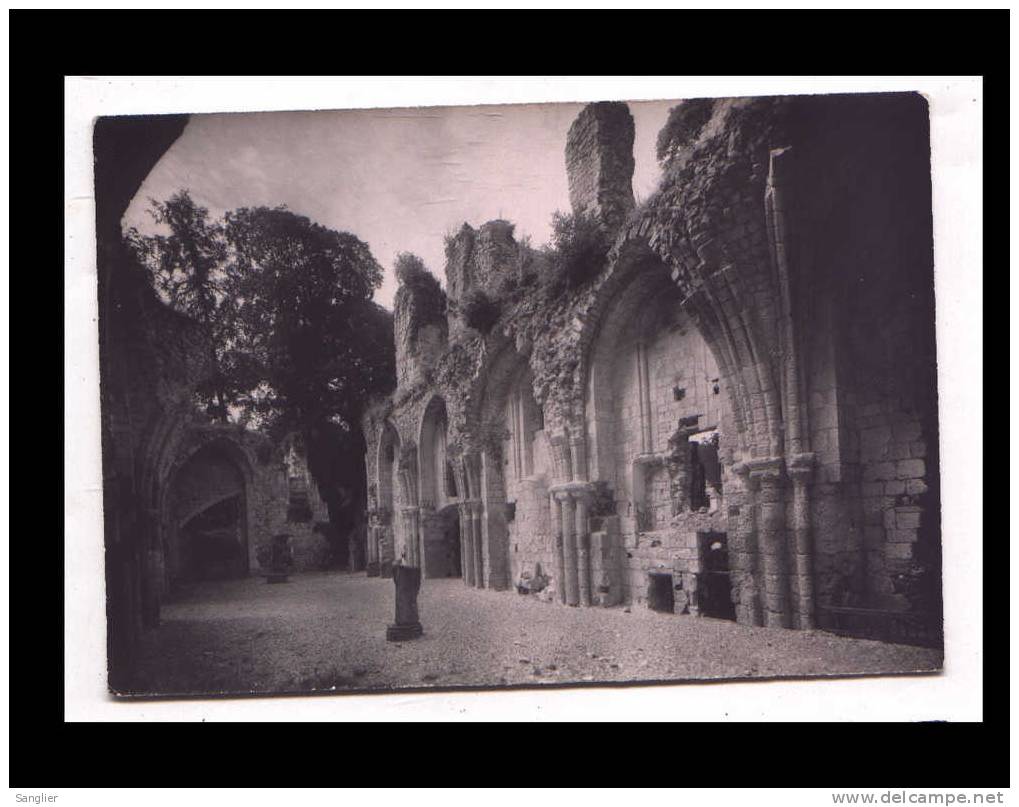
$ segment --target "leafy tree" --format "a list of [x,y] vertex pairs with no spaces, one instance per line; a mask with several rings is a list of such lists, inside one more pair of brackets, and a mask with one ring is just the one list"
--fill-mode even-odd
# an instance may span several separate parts
[[165,234],[143,235],[132,227],[125,236],[128,247],[149,273],[153,286],[164,302],[202,324],[207,331],[209,356],[211,371],[195,391],[199,404],[213,420],[229,420],[229,407],[244,390],[257,382],[253,368],[233,340],[233,301],[228,292],[228,276],[226,270],[230,250],[222,223],[210,220],[208,209],[196,204],[187,190],[181,190],[164,203],[149,199],[152,206],[148,211],[154,222],[165,230]]
[[282,207],[243,208],[226,213],[222,222],[209,222],[208,211],[195,205],[185,190],[152,211],[157,223],[168,225],[171,235],[143,236],[132,230],[127,237],[139,258],[149,267],[156,286],[172,306],[209,325],[210,347],[215,357],[215,394],[209,408],[226,419],[231,413],[245,424],[265,431],[277,441],[290,432],[301,432],[308,450],[309,469],[330,512],[336,560],[343,564],[347,557],[346,537],[365,496],[358,421],[370,396],[390,390],[395,381],[395,355],[391,315],[371,300],[383,273],[367,245],[349,233],[333,231]]
[[279,434],[328,421],[350,426],[356,423],[365,400],[395,374],[389,351],[393,336],[384,334],[387,318],[370,299],[381,282],[382,270],[365,243],[350,234],[330,230],[284,208],[245,208],[225,214],[225,232],[234,254],[228,268],[228,286],[235,303],[234,330],[237,339],[261,370],[261,385],[241,401],[261,425]]
[[346,538],[364,504],[363,450],[356,450],[360,437],[356,424],[371,395],[390,389],[396,376],[391,314],[372,302],[373,291],[382,284],[382,270],[366,244],[352,235],[328,229],[282,207],[244,208],[225,214],[225,234],[234,254],[228,268],[230,291],[235,301],[235,335],[260,370],[261,384],[240,402],[257,424],[278,437],[294,429],[303,433],[308,451],[309,468],[328,507],[337,562],[346,565],[348,549]]

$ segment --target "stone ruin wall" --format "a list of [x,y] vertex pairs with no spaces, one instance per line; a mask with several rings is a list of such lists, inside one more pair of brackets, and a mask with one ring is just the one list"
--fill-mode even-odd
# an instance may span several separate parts
[[[161,519],[162,541],[165,555],[173,556],[181,519],[188,520],[222,499],[225,493],[237,492],[242,502],[242,523],[247,551],[247,573],[258,574],[261,568],[257,558],[258,548],[270,546],[273,535],[287,533],[293,556],[293,571],[300,572],[327,568],[330,561],[330,546],[323,530],[329,518],[327,509],[309,475],[306,491],[307,508],[292,508],[291,487],[284,458],[288,440],[275,445],[258,433],[233,425],[197,422],[192,424],[183,435],[163,485],[165,491]],[[175,570],[165,557],[161,563],[164,594],[174,583]],[[192,459],[201,459],[197,466]]]
[[[709,119],[668,170],[659,192],[639,210],[632,210],[627,159],[604,151],[633,140],[599,135],[619,127],[619,105],[588,106],[570,132],[566,156],[573,207],[601,215],[618,233],[606,271],[576,292],[551,301],[529,293],[504,296],[501,316],[490,334],[480,335],[465,324],[458,308],[465,296],[480,288],[496,295],[522,263],[507,222],[462,228],[447,246],[448,348],[428,351],[411,381],[365,420],[369,446],[375,445],[383,418],[395,424],[405,451],[413,454],[424,408],[434,394],[443,397],[449,413],[449,443],[454,456],[480,455],[486,512],[482,521],[483,575],[497,560],[489,531],[504,523],[508,568],[495,574],[500,588],[540,566],[547,575],[561,565],[550,489],[572,479],[609,483],[617,513],[591,519],[592,601],[605,605],[642,602],[648,593],[648,572],[671,570],[676,584],[676,611],[697,611],[688,583],[698,572],[698,533],[727,534],[733,599],[739,622],[806,627],[830,604],[918,610],[931,605],[916,593],[939,557],[933,338],[933,302],[929,255],[915,245],[929,238],[929,198],[899,198],[893,188],[922,186],[929,168],[905,132],[916,130],[917,110],[902,98],[839,104],[811,99],[726,99],[715,102]],[[645,471],[644,506],[658,509],[652,523],[637,524],[633,466],[639,443],[635,337],[620,326],[601,350],[597,341],[617,323],[641,318],[654,299],[673,299],[673,310],[645,338],[651,454],[663,454],[682,419],[700,415],[689,429],[719,428],[722,493],[707,512],[676,506],[665,459],[653,457]],[[509,376],[523,366],[543,423],[532,438],[530,474],[518,479],[511,466],[515,436],[495,433],[481,413],[488,401],[506,399]],[[875,120],[874,131],[861,131],[843,119]],[[600,371],[614,382],[591,391]],[[920,211],[902,236],[901,225],[913,210]],[[374,479],[374,456],[368,451],[368,471]],[[612,309],[623,298],[630,311]]]

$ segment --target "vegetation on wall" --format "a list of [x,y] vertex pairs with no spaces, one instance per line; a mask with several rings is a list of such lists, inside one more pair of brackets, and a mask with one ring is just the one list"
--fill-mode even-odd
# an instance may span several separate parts
[[682,150],[695,140],[713,115],[715,100],[708,98],[686,100],[671,109],[666,123],[658,134],[656,145],[656,155],[660,164],[667,165]]
[[576,290],[592,280],[604,270],[609,250],[612,244],[612,235],[595,216],[584,213],[562,213],[557,211],[553,216],[553,232],[551,244],[546,247],[541,283],[551,297],[557,296],[567,291]]
[[437,279],[427,268],[421,258],[409,252],[401,252],[395,257],[394,270],[400,285],[413,293],[416,304],[411,308],[409,330],[411,334],[416,334],[421,326],[431,323],[445,323],[447,303],[446,295]]

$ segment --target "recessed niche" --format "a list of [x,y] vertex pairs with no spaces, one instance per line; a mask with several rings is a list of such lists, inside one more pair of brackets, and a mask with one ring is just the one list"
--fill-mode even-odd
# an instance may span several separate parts
[[649,572],[648,579],[648,607],[652,610],[665,613],[674,613],[674,601],[673,575],[666,573]]

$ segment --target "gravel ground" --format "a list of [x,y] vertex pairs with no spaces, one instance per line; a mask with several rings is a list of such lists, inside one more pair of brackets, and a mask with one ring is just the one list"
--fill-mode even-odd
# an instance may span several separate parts
[[840,637],[822,632],[745,627],[729,621],[654,613],[642,607],[602,609],[567,608],[510,592],[471,589],[457,579],[423,581],[419,602],[424,637],[396,644],[385,641],[385,627],[393,618],[394,582],[345,572],[295,575],[288,584],[268,585],[260,578],[192,585],[162,609],[162,626],[144,636],[140,671],[143,690],[155,694],[282,692],[337,689],[362,690],[402,687],[445,687],[789,676],[803,676],[939,670],[941,651]]

